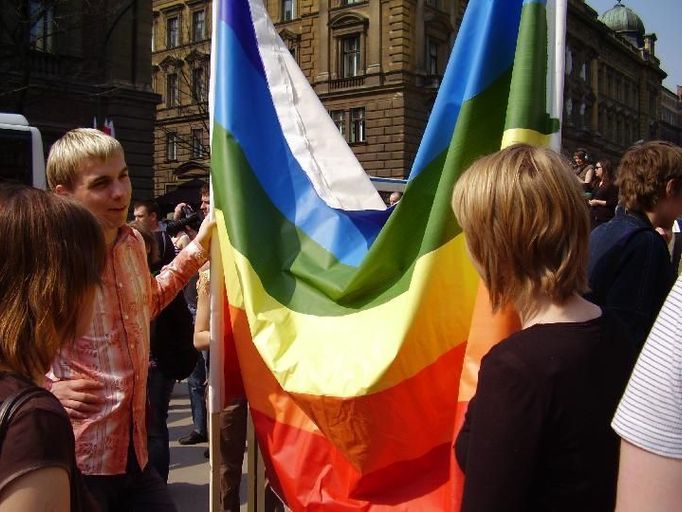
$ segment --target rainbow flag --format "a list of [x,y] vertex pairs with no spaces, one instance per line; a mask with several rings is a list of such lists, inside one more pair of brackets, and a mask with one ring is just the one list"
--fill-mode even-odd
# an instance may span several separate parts
[[[562,78],[565,1],[470,0],[404,196],[395,208],[386,208],[274,29],[261,0],[220,0],[215,2],[212,77],[212,183],[227,301],[225,312],[226,342],[211,349],[232,351],[218,377],[231,378],[239,370],[270,479],[291,509],[316,511],[393,510],[436,511],[457,509],[460,478],[451,452],[459,416],[474,391],[478,362],[489,346],[518,326],[513,313],[491,318],[487,297],[466,254],[463,237],[449,206],[454,181],[474,159],[513,142],[557,143],[559,130]],[[214,409],[230,394],[223,378],[212,383]]]

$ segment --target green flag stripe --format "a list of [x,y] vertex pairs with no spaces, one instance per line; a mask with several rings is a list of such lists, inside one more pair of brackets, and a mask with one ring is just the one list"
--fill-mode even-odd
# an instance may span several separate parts
[[270,295],[279,302],[297,312],[321,316],[337,316],[382,304],[408,289],[415,262],[421,256],[438,248],[460,232],[450,208],[450,196],[456,178],[476,156],[497,151],[502,134],[511,74],[509,70],[485,91],[462,106],[449,151],[442,154],[410,183],[399,208],[393,214],[368,253],[360,267],[356,268],[341,263],[283,216],[273,205],[253,174],[237,142],[219,125],[215,124],[212,164],[216,206],[224,212],[227,228],[233,247],[247,258]]
[[544,134],[555,133],[559,128],[559,121],[550,117],[546,110],[547,84],[548,49],[546,6],[540,3],[528,3],[523,6],[521,16],[520,25],[507,111],[506,129],[521,128],[531,129]]

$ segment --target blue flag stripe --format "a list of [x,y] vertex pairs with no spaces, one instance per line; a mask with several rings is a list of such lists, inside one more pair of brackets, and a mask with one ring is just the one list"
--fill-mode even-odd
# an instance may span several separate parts
[[258,179],[273,203],[286,218],[338,259],[347,265],[358,266],[361,262],[390,212],[349,212],[329,207],[317,194],[304,171],[292,154],[280,126],[265,77],[256,66],[230,26],[221,21],[218,30],[218,51],[226,56],[217,67],[215,85],[220,94],[216,94],[214,109],[215,121],[223,126],[238,142]]
[[470,2],[463,21],[423,138],[410,174],[410,180],[420,173],[426,166],[449,147],[461,106],[487,88],[513,65],[517,41],[521,10],[521,3],[507,0]]

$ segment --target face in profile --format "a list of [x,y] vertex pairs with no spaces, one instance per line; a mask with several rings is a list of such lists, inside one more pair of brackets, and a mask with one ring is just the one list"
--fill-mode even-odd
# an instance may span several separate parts
[[201,200],[200,209],[205,217],[208,216],[210,208],[210,195],[208,194],[202,194],[201,196]]

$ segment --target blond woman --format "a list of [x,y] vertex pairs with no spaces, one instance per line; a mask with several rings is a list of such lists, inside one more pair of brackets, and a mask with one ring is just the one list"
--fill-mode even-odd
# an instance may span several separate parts
[[469,405],[465,423],[456,441],[456,458],[465,475],[462,511],[612,510],[614,505],[618,450],[618,439],[608,426],[633,362],[621,345],[621,329],[611,317],[580,296],[587,288],[586,272],[588,249],[589,219],[581,188],[564,160],[551,150],[517,145],[478,160],[456,183],[452,206],[464,233],[472,260],[489,292],[493,310],[512,305],[519,313],[522,329],[497,345],[482,359],[476,393]]

